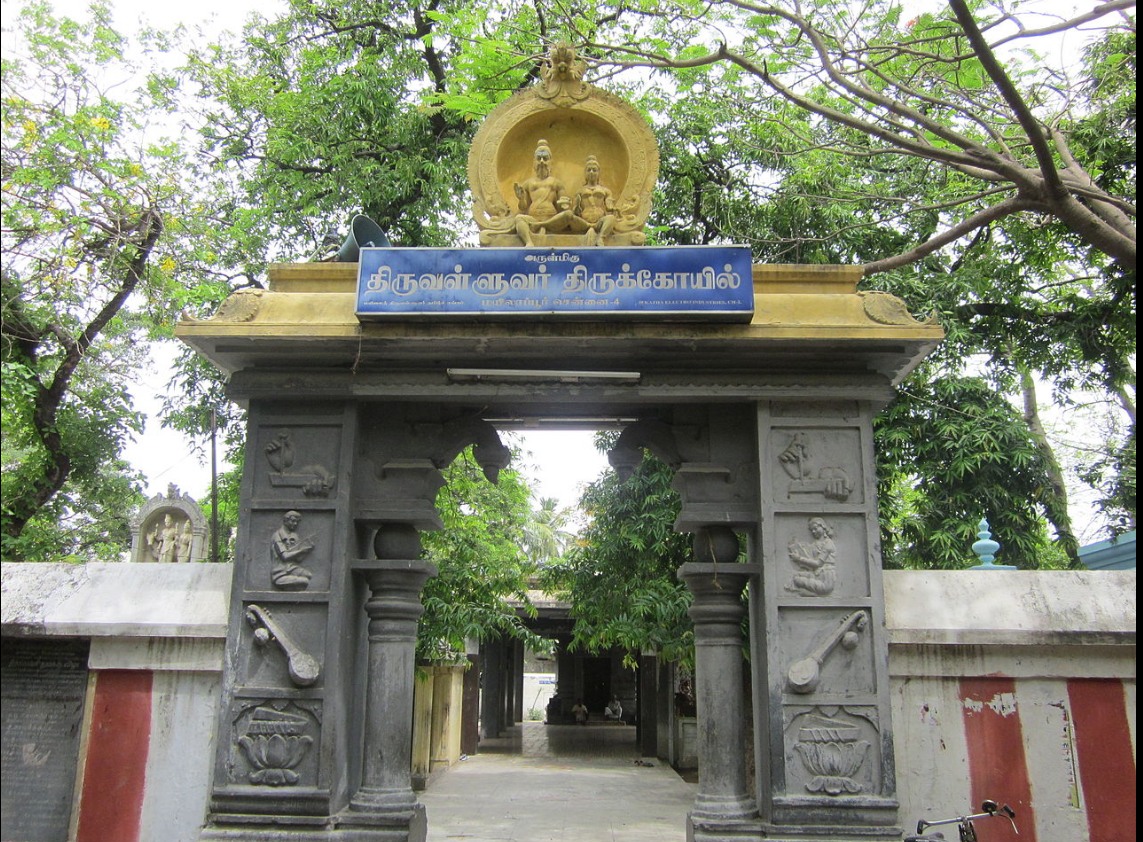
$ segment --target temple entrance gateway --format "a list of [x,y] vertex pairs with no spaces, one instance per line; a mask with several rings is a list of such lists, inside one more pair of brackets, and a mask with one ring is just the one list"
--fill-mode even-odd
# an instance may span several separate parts
[[[249,430],[210,814],[203,839],[379,840],[424,838],[426,817],[409,784],[414,649],[421,586],[435,571],[421,559],[420,533],[441,527],[434,505],[443,466],[469,444],[491,482],[509,459],[496,427],[527,423],[618,427],[624,431],[609,459],[622,475],[647,447],[674,468],[683,508],[674,528],[694,535],[694,559],[678,572],[694,596],[699,787],[686,832],[694,839],[872,840],[898,837],[872,442],[872,416],[899,380],[941,340],[938,326],[915,321],[891,295],[857,292],[858,270],[845,267],[752,266],[740,272],[734,256],[666,252],[640,276],[640,240],[658,160],[622,103],[581,81],[574,61],[555,57],[536,89],[509,100],[492,114],[469,159],[486,257],[477,272],[450,251],[449,265],[403,279],[400,249],[364,251],[361,263],[272,266],[268,291],[235,293],[210,320],[180,322],[178,335],[230,375],[230,392],[249,408]],[[378,263],[366,273],[367,257],[389,268],[391,298],[424,303],[379,312],[362,299],[383,286]],[[752,704],[742,695],[741,618],[751,611]],[[494,264],[500,251],[534,266],[519,283]],[[755,786],[748,787],[746,709],[753,710]],[[584,279],[579,304],[553,305],[575,278]],[[726,292],[734,275],[746,284],[745,299]],[[738,564],[738,535],[746,536],[748,563]],[[594,197],[577,205],[574,194],[586,187]],[[543,299],[548,305],[484,303]],[[573,168],[566,149],[585,155]]]

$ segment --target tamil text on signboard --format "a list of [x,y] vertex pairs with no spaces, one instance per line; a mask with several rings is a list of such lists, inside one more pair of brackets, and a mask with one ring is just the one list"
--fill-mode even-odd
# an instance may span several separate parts
[[637,248],[483,249],[362,248],[357,287],[357,315],[362,321],[398,317],[440,317],[531,316],[750,321],[753,308],[750,250],[743,247],[641,247]]

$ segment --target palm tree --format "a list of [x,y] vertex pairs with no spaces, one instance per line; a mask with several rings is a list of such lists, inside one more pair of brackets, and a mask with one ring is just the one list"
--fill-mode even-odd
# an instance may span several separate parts
[[567,529],[574,514],[574,509],[560,506],[558,499],[550,497],[540,498],[538,509],[533,509],[529,521],[525,527],[524,548],[530,559],[537,567],[543,567],[561,556],[575,539],[575,533]]

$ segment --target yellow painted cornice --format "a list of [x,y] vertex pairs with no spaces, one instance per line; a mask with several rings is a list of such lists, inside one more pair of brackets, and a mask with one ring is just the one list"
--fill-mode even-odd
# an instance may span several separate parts
[[276,364],[283,367],[358,365],[366,358],[375,370],[398,358],[403,366],[460,365],[484,358],[551,366],[562,360],[588,359],[594,367],[651,365],[664,348],[694,347],[695,365],[755,369],[781,367],[786,359],[818,356],[823,366],[858,365],[868,356],[867,366],[897,380],[944,337],[935,320],[917,321],[899,299],[886,293],[857,291],[861,269],[843,266],[761,265],[753,266],[755,312],[750,323],[691,321],[657,321],[551,316],[493,319],[474,316],[447,320],[398,318],[361,323],[356,316],[356,263],[302,263],[270,266],[268,289],[234,292],[209,319],[182,319],[175,334],[226,371]]

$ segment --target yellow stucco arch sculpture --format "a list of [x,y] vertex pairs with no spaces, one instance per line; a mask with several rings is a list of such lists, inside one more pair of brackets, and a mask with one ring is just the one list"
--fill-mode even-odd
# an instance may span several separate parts
[[583,80],[584,64],[567,44],[555,45],[541,70],[539,83],[512,96],[493,110],[477,132],[470,149],[468,172],[474,202],[473,213],[482,246],[518,246],[559,247],[590,245],[622,246],[643,244],[659,162],[657,142],[645,118],[629,104]]

